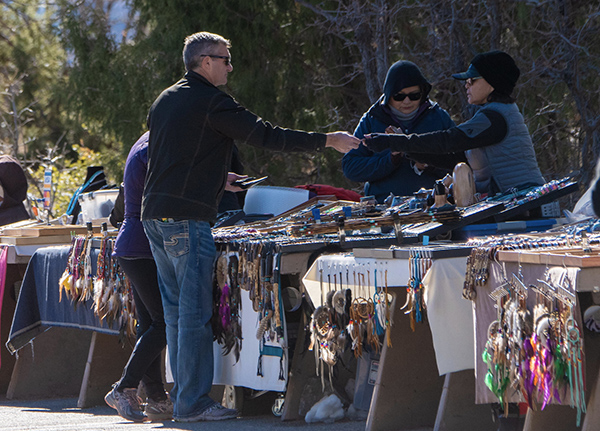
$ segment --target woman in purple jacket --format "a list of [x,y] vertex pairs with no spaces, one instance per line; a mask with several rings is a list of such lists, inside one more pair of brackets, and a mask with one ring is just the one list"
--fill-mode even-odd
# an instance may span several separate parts
[[[164,389],[161,368],[161,354],[166,345],[166,336],[163,309],[158,283],[156,265],[140,219],[141,203],[148,160],[147,153],[149,132],[145,132],[131,149],[126,162],[124,174],[124,220],[116,240],[113,254],[131,282],[138,319],[137,332],[137,342],[120,379],[105,397],[107,404],[117,410],[120,416],[133,421],[140,422],[146,420],[163,420],[172,418],[173,406]],[[143,411],[137,391],[140,381],[143,382],[147,396],[147,402]]]

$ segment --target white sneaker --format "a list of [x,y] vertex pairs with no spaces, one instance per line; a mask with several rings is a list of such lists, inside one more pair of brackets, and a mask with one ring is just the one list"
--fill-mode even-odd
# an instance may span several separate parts
[[152,421],[161,421],[168,420],[172,419],[173,415],[173,405],[169,397],[163,400],[157,401],[147,397],[147,403],[144,412],[148,418]]
[[235,419],[238,415],[238,411],[234,409],[230,409],[223,407],[220,403],[216,403],[204,410],[202,413],[188,417],[182,418],[175,418],[175,421],[180,422],[212,421],[226,420],[231,419]]

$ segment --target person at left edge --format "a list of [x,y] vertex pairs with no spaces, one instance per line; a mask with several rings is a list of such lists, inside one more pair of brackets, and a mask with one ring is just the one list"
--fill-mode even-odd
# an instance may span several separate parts
[[16,159],[8,155],[0,155],[0,226],[2,226],[30,218],[28,213],[23,203],[27,198],[27,193],[28,185],[24,170]]
[[213,379],[213,335],[210,321],[212,313],[212,275],[216,250],[210,229],[217,217],[217,205],[224,190],[242,191],[230,183],[242,177],[228,172],[234,141],[272,150],[289,151],[317,151],[329,146],[344,153],[358,146],[359,140],[345,132],[322,134],[279,128],[259,118],[217,87],[227,83],[227,76],[233,70],[229,41],[221,36],[207,32],[199,32],[185,38],[183,56],[186,72],[182,79],[162,92],[151,106],[148,117],[149,138],[148,165],[142,208],[142,220],[157,265],[166,326],[168,351],[174,383],[171,393],[174,420],[181,422],[210,421],[236,418],[237,411],[225,408],[209,397]]

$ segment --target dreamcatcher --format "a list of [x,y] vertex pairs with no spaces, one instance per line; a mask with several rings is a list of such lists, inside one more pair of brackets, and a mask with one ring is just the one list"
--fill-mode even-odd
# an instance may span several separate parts
[[59,280],[59,301],[62,301],[63,293],[73,302],[76,307],[78,299],[81,294],[81,281],[78,281],[84,276],[84,263],[85,255],[89,242],[89,236],[72,236],[71,244],[68,256],[67,266]]
[[242,344],[242,333],[240,313],[241,305],[240,287],[238,281],[238,268],[239,260],[235,253],[224,252],[217,258],[215,267],[213,313],[213,328],[214,336],[218,343],[222,345],[223,354],[226,355],[233,351],[236,361],[239,361]]
[[386,336],[386,342],[388,347],[392,347],[391,338],[391,324],[392,326],[390,310],[391,301],[390,296],[388,293],[388,272],[387,267],[384,272],[382,268],[379,272],[381,278],[382,275],[385,281],[384,285],[385,288],[378,286],[377,269],[376,267],[374,272],[375,276],[375,291],[373,298],[375,317],[377,335],[382,337],[385,332]]
[[[329,267],[327,289],[324,285],[322,264],[319,262],[320,285],[322,294],[322,305],[316,308],[311,318],[310,327],[311,340],[309,349],[315,352],[316,373],[321,376],[323,391],[325,387],[324,365],[328,365],[329,384],[333,387],[332,381],[333,367],[337,362],[347,343],[345,325],[348,320],[348,305],[351,299],[349,289],[343,289],[342,275],[339,271],[339,290],[338,286],[338,273],[335,268]],[[333,277],[333,290],[331,283]]]
[[91,302],[90,306],[101,322],[105,320],[108,326],[118,325],[121,341],[126,337],[135,335],[136,320],[134,302],[130,283],[118,265],[116,259],[112,259],[113,239],[107,237],[105,228],[103,228],[104,235],[99,239],[100,245],[94,274],[92,262],[92,243],[93,235],[91,228],[86,236],[73,236],[65,270],[59,280],[59,300],[62,301],[63,292],[76,307],[80,303]]
[[106,320],[110,327],[116,322],[119,327],[119,333],[122,341],[126,338],[136,336],[136,313],[131,284],[118,264],[117,260],[112,257],[114,240],[104,235],[100,240],[100,246],[97,259],[96,274],[93,278],[93,296],[94,302],[92,306],[96,314],[101,321]]
[[[527,287],[523,281],[520,261],[518,274],[513,274],[510,281],[505,278],[505,282],[489,295],[496,301],[497,319],[490,324],[486,345],[482,355],[488,369],[485,378],[486,385],[499,400],[506,412],[508,405],[508,391],[510,387],[522,395],[530,408],[535,410],[539,402],[542,410],[553,401],[562,404],[568,397],[571,407],[577,409],[577,426],[579,426],[582,413],[586,412],[582,333],[574,316],[574,309],[576,305],[576,295],[568,285],[565,271],[560,282],[555,284],[550,282],[547,268],[545,280],[537,280],[538,284]],[[528,311],[526,303],[529,289],[536,293],[537,300],[532,313]],[[567,387],[569,394],[566,398]]]

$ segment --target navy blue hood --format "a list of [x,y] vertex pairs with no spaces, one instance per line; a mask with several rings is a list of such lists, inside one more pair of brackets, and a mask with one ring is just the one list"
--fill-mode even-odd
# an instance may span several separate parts
[[426,94],[423,94],[422,101],[427,100],[429,92],[431,91],[432,86],[423,75],[417,65],[410,61],[400,60],[393,64],[389,69],[385,80],[384,87],[383,104],[388,104],[391,97],[396,94],[402,89],[413,86],[420,86],[422,90]]

